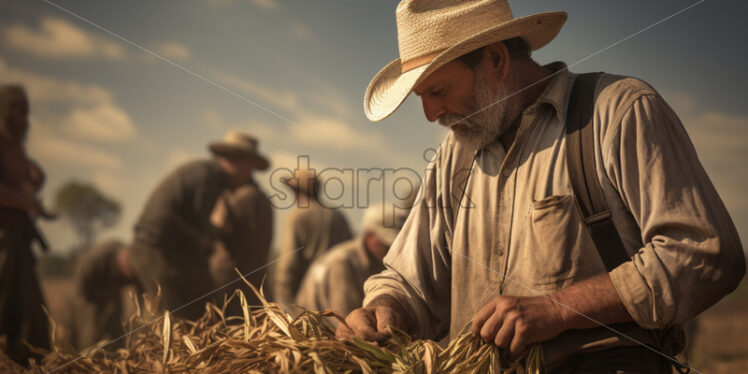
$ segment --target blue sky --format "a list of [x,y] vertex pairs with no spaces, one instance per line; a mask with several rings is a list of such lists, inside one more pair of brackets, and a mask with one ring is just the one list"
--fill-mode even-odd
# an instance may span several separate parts
[[[262,149],[277,167],[293,167],[299,154],[308,155],[314,168],[408,168],[423,170],[425,149],[436,147],[446,132],[423,119],[419,103],[411,96],[396,114],[379,124],[368,123],[362,112],[362,94],[372,75],[398,55],[394,11],[397,1],[320,1],[242,0],[122,1],[7,0],[0,4],[0,80],[27,83],[31,96],[33,125],[29,140],[30,155],[41,162],[49,177],[43,195],[49,203],[56,188],[70,178],[91,181],[122,202],[125,210],[121,224],[104,234],[129,240],[133,223],[150,189],[173,167],[192,158],[207,157],[206,143],[221,138],[229,129],[239,129],[259,136]],[[602,71],[639,77],[653,85],[679,114],[743,238],[748,234],[748,172],[748,111],[745,94],[748,76],[741,64],[748,59],[748,27],[744,21],[748,6],[745,2],[717,0],[696,1],[525,1],[509,1],[517,17],[542,11],[565,10],[570,17],[556,40],[533,55],[541,64],[561,60],[573,65],[572,72]],[[69,228],[60,222],[43,226],[56,250],[65,250],[73,241]],[[191,73],[163,61],[60,9],[61,7],[170,60]],[[608,49],[603,49],[693,4],[698,5]],[[344,210],[355,228],[362,214],[359,209]],[[257,178],[272,195],[268,172]],[[278,211],[276,227],[280,227],[286,211]]]

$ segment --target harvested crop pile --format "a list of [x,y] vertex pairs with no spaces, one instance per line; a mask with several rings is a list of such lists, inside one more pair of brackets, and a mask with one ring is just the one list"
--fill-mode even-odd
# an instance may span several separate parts
[[[27,373],[84,373],[95,372],[122,373],[269,373],[273,372],[354,373],[466,373],[539,373],[541,354],[539,346],[534,347],[520,360],[509,365],[502,365],[499,349],[467,333],[452,341],[447,348],[440,348],[436,342],[427,340],[411,340],[406,334],[395,331],[391,339],[382,346],[358,340],[346,342],[336,340],[327,318],[341,318],[330,312],[305,312],[294,319],[275,304],[267,302],[262,293],[256,290],[262,302],[262,307],[250,307],[240,290],[227,302],[240,302],[244,316],[225,316],[225,309],[206,303],[206,313],[196,321],[174,319],[168,311],[155,320],[151,317],[158,308],[158,297],[151,303],[147,302],[129,319],[130,334],[125,337],[125,347],[117,350],[95,349],[80,354],[58,348],[46,355],[42,363],[33,365]],[[0,359],[0,369],[21,371],[4,354]]]

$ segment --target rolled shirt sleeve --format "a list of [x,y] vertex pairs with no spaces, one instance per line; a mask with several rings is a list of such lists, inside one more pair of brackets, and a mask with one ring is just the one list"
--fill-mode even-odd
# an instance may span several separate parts
[[629,108],[625,107],[619,123],[608,134],[603,148],[606,173],[641,229],[643,247],[629,261],[610,271],[610,276],[626,308],[636,323],[645,328],[660,329],[685,322],[699,314],[737,287],[745,272],[745,259],[741,243],[732,220],[700,162],[691,141],[676,114],[657,93],[651,92],[638,97]]
[[435,160],[429,164],[421,188],[404,226],[391,246],[384,260],[385,270],[369,278],[364,285],[365,295],[363,305],[382,295],[392,296],[411,311],[417,325],[412,327],[414,335],[421,338],[438,339],[446,334],[449,327],[450,312],[451,268],[450,254],[446,244],[448,240],[449,224],[444,207],[448,197],[449,189],[444,187],[450,182],[439,168],[446,157],[440,149]]

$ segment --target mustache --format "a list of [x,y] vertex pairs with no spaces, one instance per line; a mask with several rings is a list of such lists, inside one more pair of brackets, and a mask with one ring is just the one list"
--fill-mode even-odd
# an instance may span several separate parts
[[471,122],[463,116],[455,114],[445,114],[438,118],[438,123],[443,126],[449,127],[458,123],[464,123],[471,126]]

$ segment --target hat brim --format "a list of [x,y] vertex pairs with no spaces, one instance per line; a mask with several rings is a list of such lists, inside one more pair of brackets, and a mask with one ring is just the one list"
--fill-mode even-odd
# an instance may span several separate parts
[[563,12],[548,12],[517,18],[488,29],[480,33],[467,38],[444,51],[427,64],[402,73],[400,59],[394,60],[377,73],[367,88],[364,99],[364,110],[368,119],[372,121],[380,121],[388,116],[396,110],[415,87],[433,72],[447,63],[461,56],[474,50],[493,43],[521,36],[529,45],[532,51],[541,48],[555,38],[567,18],[567,14]]
[[269,168],[270,163],[266,158],[254,152],[249,151],[245,149],[222,143],[211,143],[208,148],[211,152],[216,155],[234,158],[247,158],[253,163],[255,168],[259,170],[265,170]]

